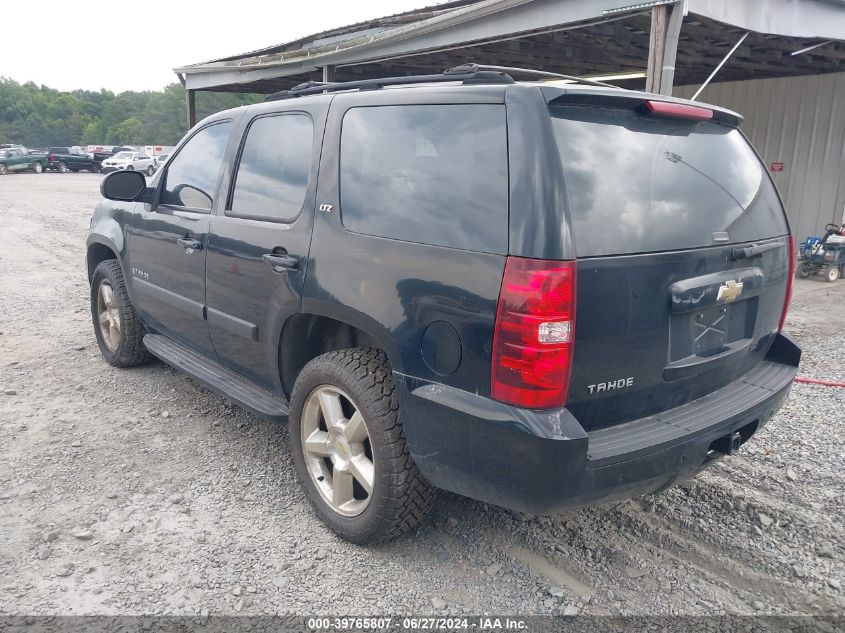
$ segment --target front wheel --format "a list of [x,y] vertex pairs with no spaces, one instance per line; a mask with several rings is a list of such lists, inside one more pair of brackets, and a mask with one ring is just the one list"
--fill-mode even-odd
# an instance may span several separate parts
[[801,278],[805,278],[809,277],[812,273],[812,266],[807,263],[802,263],[798,269],[798,273]]
[[58,171],[61,173],[67,173],[68,171],[68,167],[64,162],[60,162],[58,165]]
[[147,167],[146,173],[148,177],[152,177],[154,175],[155,171],[154,167],[151,165]]
[[6,165],[4,164],[0,164],[0,176],[5,175],[8,173],[8,169]]
[[367,348],[353,348],[322,355],[308,363],[297,378],[291,399],[290,436],[292,455],[298,478],[312,507],[323,522],[342,538],[360,544],[386,540],[415,526],[431,508],[435,490],[422,476],[411,458],[405,437],[391,370],[385,352]]
[[840,271],[838,266],[832,266],[826,271],[825,277],[828,282],[834,282],[839,279],[840,275]]
[[34,173],[39,174],[43,173],[44,169],[43,170],[43,166],[41,163],[35,162],[37,163],[34,163],[32,170],[33,168]]
[[97,342],[104,359],[110,364],[117,367],[127,367],[143,364],[149,359],[149,355],[142,341],[145,331],[128,296],[121,268],[116,259],[102,261],[95,269],[91,284],[91,311]]

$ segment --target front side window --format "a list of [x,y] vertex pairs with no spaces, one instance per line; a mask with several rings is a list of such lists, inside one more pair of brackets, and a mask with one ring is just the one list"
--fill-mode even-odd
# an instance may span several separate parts
[[203,128],[187,141],[168,166],[161,192],[160,203],[164,205],[179,206],[205,211],[210,211],[212,207],[218,178],[231,128],[231,121],[226,121]]
[[230,216],[281,221],[290,221],[298,216],[306,197],[308,179],[312,161],[313,125],[311,118],[303,114],[287,114],[258,118],[250,125],[243,147],[235,180],[230,208],[225,213]]
[[508,227],[508,172],[505,106],[493,104],[449,104],[364,107],[351,108],[345,115],[342,126],[340,169],[341,213],[344,226],[350,231],[375,236],[476,251],[503,253],[507,251]]

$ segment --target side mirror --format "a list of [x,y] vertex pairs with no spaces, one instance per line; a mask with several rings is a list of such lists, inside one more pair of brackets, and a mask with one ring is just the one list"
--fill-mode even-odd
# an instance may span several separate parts
[[151,198],[152,189],[148,189],[146,185],[146,178],[141,172],[129,171],[115,171],[105,177],[101,182],[100,188],[102,196],[111,200],[127,202],[138,201],[149,202]]

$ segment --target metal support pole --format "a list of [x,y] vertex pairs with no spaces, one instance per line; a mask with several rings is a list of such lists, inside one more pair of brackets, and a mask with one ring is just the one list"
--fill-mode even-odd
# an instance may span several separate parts
[[737,42],[717,66],[710,75],[694,94],[690,100],[694,101],[706,87],[717,73],[747,37],[750,32],[746,32]]
[[646,92],[657,92],[661,84],[661,74],[663,62],[663,55],[666,38],[667,8],[666,5],[660,5],[652,8],[646,84]]
[[671,96],[674,81],[676,57],[680,32],[686,8],[685,2],[682,2],[668,7],[670,14],[665,38],[660,77],[659,86],[659,93],[665,95]]
[[195,90],[187,89],[186,92],[186,103],[187,117],[188,129],[193,128],[196,123],[196,111]]
[[330,65],[322,66],[322,82],[334,82],[334,75],[335,67]]

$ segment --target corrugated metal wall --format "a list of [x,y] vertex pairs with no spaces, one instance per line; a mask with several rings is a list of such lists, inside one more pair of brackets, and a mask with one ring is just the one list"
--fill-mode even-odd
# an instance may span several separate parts
[[[769,167],[772,163],[784,163],[784,171],[771,173],[785,201],[793,232],[799,241],[810,235],[820,236],[826,223],[842,223],[845,204],[845,73],[828,74],[774,79],[752,80],[711,84],[699,97],[699,101],[720,105],[741,113],[745,117],[742,127]],[[689,98],[697,87],[684,86],[674,88],[677,96]]]

